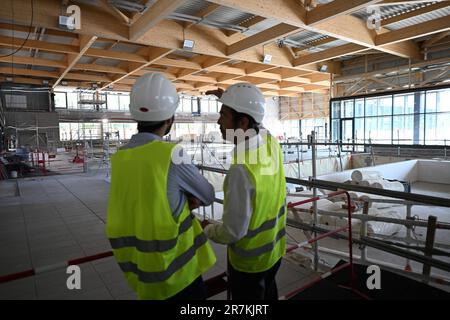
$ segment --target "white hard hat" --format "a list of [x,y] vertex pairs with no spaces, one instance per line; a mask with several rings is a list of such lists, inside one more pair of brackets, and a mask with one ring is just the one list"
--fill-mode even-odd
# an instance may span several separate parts
[[174,85],[162,73],[149,73],[139,77],[133,86],[130,97],[130,112],[133,118],[138,121],[148,121],[153,122],[166,120],[170,118],[174,115],[179,103],[179,96]]
[[238,112],[250,115],[257,123],[261,123],[264,117],[265,100],[263,95],[259,89],[255,85],[245,82],[241,82],[243,83],[238,83],[231,86],[224,92],[219,100],[222,104]]

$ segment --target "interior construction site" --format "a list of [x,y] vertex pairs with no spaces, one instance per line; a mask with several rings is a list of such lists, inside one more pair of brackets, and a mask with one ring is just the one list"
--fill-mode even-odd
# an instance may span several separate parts
[[[261,124],[280,143],[287,186],[286,254],[276,277],[280,299],[306,300],[381,299],[450,299],[450,30],[450,1],[334,0],[207,1],[123,0],[99,1],[19,0],[2,3],[0,14],[0,300],[96,299],[137,300],[116,261],[105,232],[111,175],[111,158],[139,131],[129,111],[130,93],[137,78],[147,73],[162,72],[175,86],[180,98],[171,130],[162,140],[179,144],[204,177],[214,186],[215,202],[192,211],[201,220],[222,221],[225,179],[235,145],[223,139],[217,122],[222,105],[214,95],[206,95],[207,90],[224,89],[242,81],[256,85],[265,96],[265,115]],[[208,299],[223,300],[231,298],[227,286],[227,246],[211,242],[218,262],[202,276],[210,288]],[[70,264],[81,267],[81,289],[70,290],[66,284]],[[368,288],[368,266],[377,266],[381,271],[381,289]],[[70,25],[71,18],[81,11],[80,26]]]

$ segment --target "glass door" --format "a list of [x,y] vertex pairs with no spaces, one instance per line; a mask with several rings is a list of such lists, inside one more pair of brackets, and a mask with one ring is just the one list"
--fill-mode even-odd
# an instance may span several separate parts
[[[340,135],[340,140],[341,140],[343,144],[348,143],[346,144],[353,143],[354,135],[354,119],[352,118],[345,118],[340,120],[340,126],[341,130]],[[343,145],[342,148],[343,151],[354,151],[354,146],[352,145]]]

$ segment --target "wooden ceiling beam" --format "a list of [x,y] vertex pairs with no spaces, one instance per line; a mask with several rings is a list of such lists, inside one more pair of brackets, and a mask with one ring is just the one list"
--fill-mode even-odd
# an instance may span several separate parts
[[159,0],[154,4],[136,21],[131,25],[129,32],[129,39],[132,41],[136,41],[140,38],[157,24],[162,21],[180,6],[186,2],[186,0]]
[[307,25],[312,25],[316,24],[320,22],[324,22],[334,18],[338,16],[345,15],[357,11],[361,9],[378,3],[383,0],[335,0],[326,4],[318,6],[312,10],[307,13]]
[[300,31],[297,27],[282,23],[249,37],[247,37],[239,41],[232,44],[227,47],[227,55],[233,55],[239,52],[244,51],[253,47],[258,46],[264,45],[277,39],[288,36],[296,32]]
[[53,89],[54,88],[61,82],[74,66],[83,55],[88,49],[94,43],[97,38],[96,36],[92,36],[90,37],[81,35],[79,39],[79,51],[80,52],[75,55],[68,55],[68,62],[67,60],[68,65],[67,66],[53,85]]
[[[197,17],[203,20],[204,19],[206,18],[214,12],[219,8],[220,8],[220,4],[210,3],[207,6],[198,12],[196,14]],[[191,22],[189,22],[185,24],[185,28],[187,29],[195,25],[197,23]]]
[[444,8],[445,8],[450,5],[450,1],[443,1],[434,4],[428,5],[425,7],[421,8],[408,12],[389,18],[381,20],[381,25],[384,26],[392,24],[407,19],[431,12],[437,10]]
[[147,62],[143,64],[134,65],[130,66],[129,72],[126,74],[118,77],[112,81],[108,83],[99,89],[98,90],[100,91],[105,89],[117,82],[131,75],[132,75],[138,71],[143,69],[156,61],[161,58],[173,52],[173,50],[169,49],[149,47],[148,49]]
[[383,33],[376,36],[376,44],[381,46],[389,44],[394,44],[398,42],[421,37],[436,33],[448,31],[450,30],[450,16],[445,16],[440,18],[425,22],[417,24],[407,27],[396,30]]

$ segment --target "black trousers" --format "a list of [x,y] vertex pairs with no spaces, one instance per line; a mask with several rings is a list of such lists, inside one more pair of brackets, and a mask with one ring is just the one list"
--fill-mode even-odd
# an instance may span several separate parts
[[281,258],[272,268],[266,271],[258,273],[247,273],[236,270],[229,264],[230,275],[231,295],[233,300],[278,300],[278,291],[275,279],[276,274],[281,264]]
[[195,280],[191,283],[191,284],[181,291],[179,292],[175,295],[167,299],[168,300],[206,300],[207,296],[207,292],[206,285],[205,285],[201,276],[200,276]]

